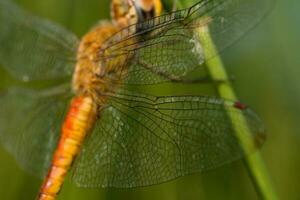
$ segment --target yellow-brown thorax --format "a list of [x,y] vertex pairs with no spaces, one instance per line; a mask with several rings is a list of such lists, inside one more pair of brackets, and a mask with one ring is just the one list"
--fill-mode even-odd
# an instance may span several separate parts
[[[73,76],[73,89],[77,95],[84,95],[91,96],[95,94],[95,91],[104,92],[109,89],[107,84],[105,84],[105,76],[99,76],[99,75],[105,66],[101,66],[99,59],[100,50],[102,46],[104,41],[110,36],[118,31],[118,27],[111,23],[106,23],[96,27],[83,37],[79,47],[77,57],[78,61],[76,65],[75,72]],[[108,71],[105,72],[108,73]]]
[[[137,7],[141,9],[145,12],[149,12],[153,9],[156,16],[161,12],[161,4],[160,0],[112,0],[111,13],[113,20],[111,23],[103,23],[95,27],[82,38],[78,51],[77,58],[78,60],[73,78],[73,89],[77,95],[85,95],[90,96],[93,98],[97,98],[93,95],[104,93],[107,91],[114,91],[117,84],[106,84],[114,81],[109,80],[119,69],[117,65],[105,66],[105,62],[99,62],[99,57],[104,55],[100,55],[103,44],[109,37],[130,24],[138,23],[138,16],[136,12]],[[129,59],[125,56],[123,57],[119,57],[116,59]],[[112,76],[106,76],[102,73],[111,74]],[[120,61],[121,64],[124,61]]]

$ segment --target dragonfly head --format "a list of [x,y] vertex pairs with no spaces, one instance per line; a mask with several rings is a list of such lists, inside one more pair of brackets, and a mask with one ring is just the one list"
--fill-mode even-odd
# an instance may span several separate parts
[[111,9],[111,14],[113,19],[119,26],[124,27],[129,26],[127,25],[133,24],[144,21],[145,20],[150,19],[161,14],[162,10],[162,5],[161,0],[112,0]]
[[137,12],[138,21],[141,22],[152,18],[161,14],[162,10],[162,5],[161,0],[135,0],[134,2],[135,6],[136,14]]

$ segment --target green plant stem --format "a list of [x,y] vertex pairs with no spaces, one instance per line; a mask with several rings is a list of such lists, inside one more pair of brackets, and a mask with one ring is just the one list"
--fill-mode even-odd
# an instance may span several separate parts
[[[209,32],[209,28],[207,26],[203,26],[197,30],[198,35],[206,57],[213,57],[206,62],[208,71],[213,81],[218,82],[217,87],[218,92],[219,96],[225,99],[230,99],[236,101],[238,100],[236,95],[233,90],[229,79],[221,59],[219,56],[213,56],[217,55],[217,51]],[[272,185],[262,158],[259,152],[257,150],[256,152],[244,158],[244,162],[252,178],[252,180],[260,196],[264,199],[278,199]],[[241,147],[243,148],[245,152],[250,152],[249,148],[254,148],[252,143],[249,142],[248,137],[245,137],[245,133],[240,133],[239,131],[236,131],[237,138],[239,139]],[[251,134],[249,128],[247,124],[246,119],[242,119],[242,124],[239,124],[239,126],[243,126],[243,130]],[[229,112],[228,115],[232,120],[233,115],[232,117]],[[234,127],[236,130],[240,130],[238,129]]]

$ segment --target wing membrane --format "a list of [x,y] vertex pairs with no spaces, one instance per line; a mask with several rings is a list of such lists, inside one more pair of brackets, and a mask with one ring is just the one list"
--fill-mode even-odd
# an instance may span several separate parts
[[[211,34],[219,53],[232,44],[253,27],[263,18],[270,9],[272,5],[273,0],[203,0],[190,8],[173,12],[169,14],[160,16],[144,22],[130,26],[108,39],[102,51],[105,58],[99,58],[104,60],[110,65],[117,65],[114,61],[118,57],[126,55],[130,53],[134,54],[129,62],[128,60],[124,61],[123,67],[127,67],[130,62],[132,65],[127,74],[121,74],[127,77],[139,77],[139,79],[127,79],[126,83],[133,84],[152,84],[164,82],[172,80],[179,81],[201,64],[215,55],[205,56],[203,51],[205,44],[199,41],[197,31],[202,27],[209,26]],[[153,79],[146,78],[153,75],[153,73],[161,76]],[[136,33],[135,30],[141,30]]]
[[52,153],[56,145],[57,140],[60,133],[60,128],[68,101],[68,97],[62,88],[56,88],[46,91],[40,91],[25,89],[11,88],[5,93],[0,95],[0,141],[4,146],[16,159],[22,168],[34,175],[42,177],[48,168],[52,157]]
[[73,70],[78,42],[76,36],[62,27],[49,21],[37,18],[22,10],[8,0],[0,0],[0,41],[1,45],[0,52],[0,63],[13,75],[18,79],[23,80],[40,80],[61,78],[63,77],[70,76]]
[[[249,109],[242,110],[235,107],[233,102],[225,101],[215,98],[203,96],[163,97],[155,97],[135,95],[119,95],[110,96],[111,100],[109,106],[103,110],[100,121],[98,121],[94,130],[86,142],[81,153],[76,162],[73,180],[80,186],[89,187],[116,187],[127,188],[151,185],[163,182],[188,174],[209,170],[238,159],[259,147],[262,144],[258,144],[248,151],[242,150],[234,132],[233,125],[238,127],[238,131],[242,132],[249,142],[253,144],[264,135],[263,125],[256,115]],[[252,134],[248,135],[241,125],[243,116],[248,123]],[[227,112],[233,116],[234,121],[229,120]]]

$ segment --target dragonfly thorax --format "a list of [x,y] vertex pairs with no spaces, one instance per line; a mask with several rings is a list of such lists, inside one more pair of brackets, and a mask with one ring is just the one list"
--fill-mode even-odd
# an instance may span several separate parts
[[100,50],[103,46],[105,40],[119,30],[114,24],[106,23],[93,28],[90,32],[85,35],[81,41],[77,54],[77,61],[75,72],[73,76],[73,89],[76,94],[80,95],[84,94],[85,95],[92,96],[96,98],[95,95],[106,93],[108,91],[114,91],[113,84],[108,84],[112,82],[112,80],[116,71],[118,71],[117,66],[114,68],[109,68],[102,58],[103,56]]
[[[108,43],[105,43],[109,37],[113,35],[121,29],[131,24],[149,19],[160,13],[162,8],[160,0],[112,0],[112,17],[114,21],[113,23],[103,23],[95,27],[82,38],[77,55],[77,60],[78,60],[73,78],[73,89],[76,94],[82,94],[96,97],[95,95],[103,94],[114,91],[116,86],[121,80],[118,79],[120,72],[125,73],[124,69],[120,70],[122,64],[117,65],[107,62],[105,58],[108,57],[109,51],[101,51],[102,47],[107,47]],[[128,59],[128,56],[119,56],[116,62],[121,63],[125,63],[125,59]]]

